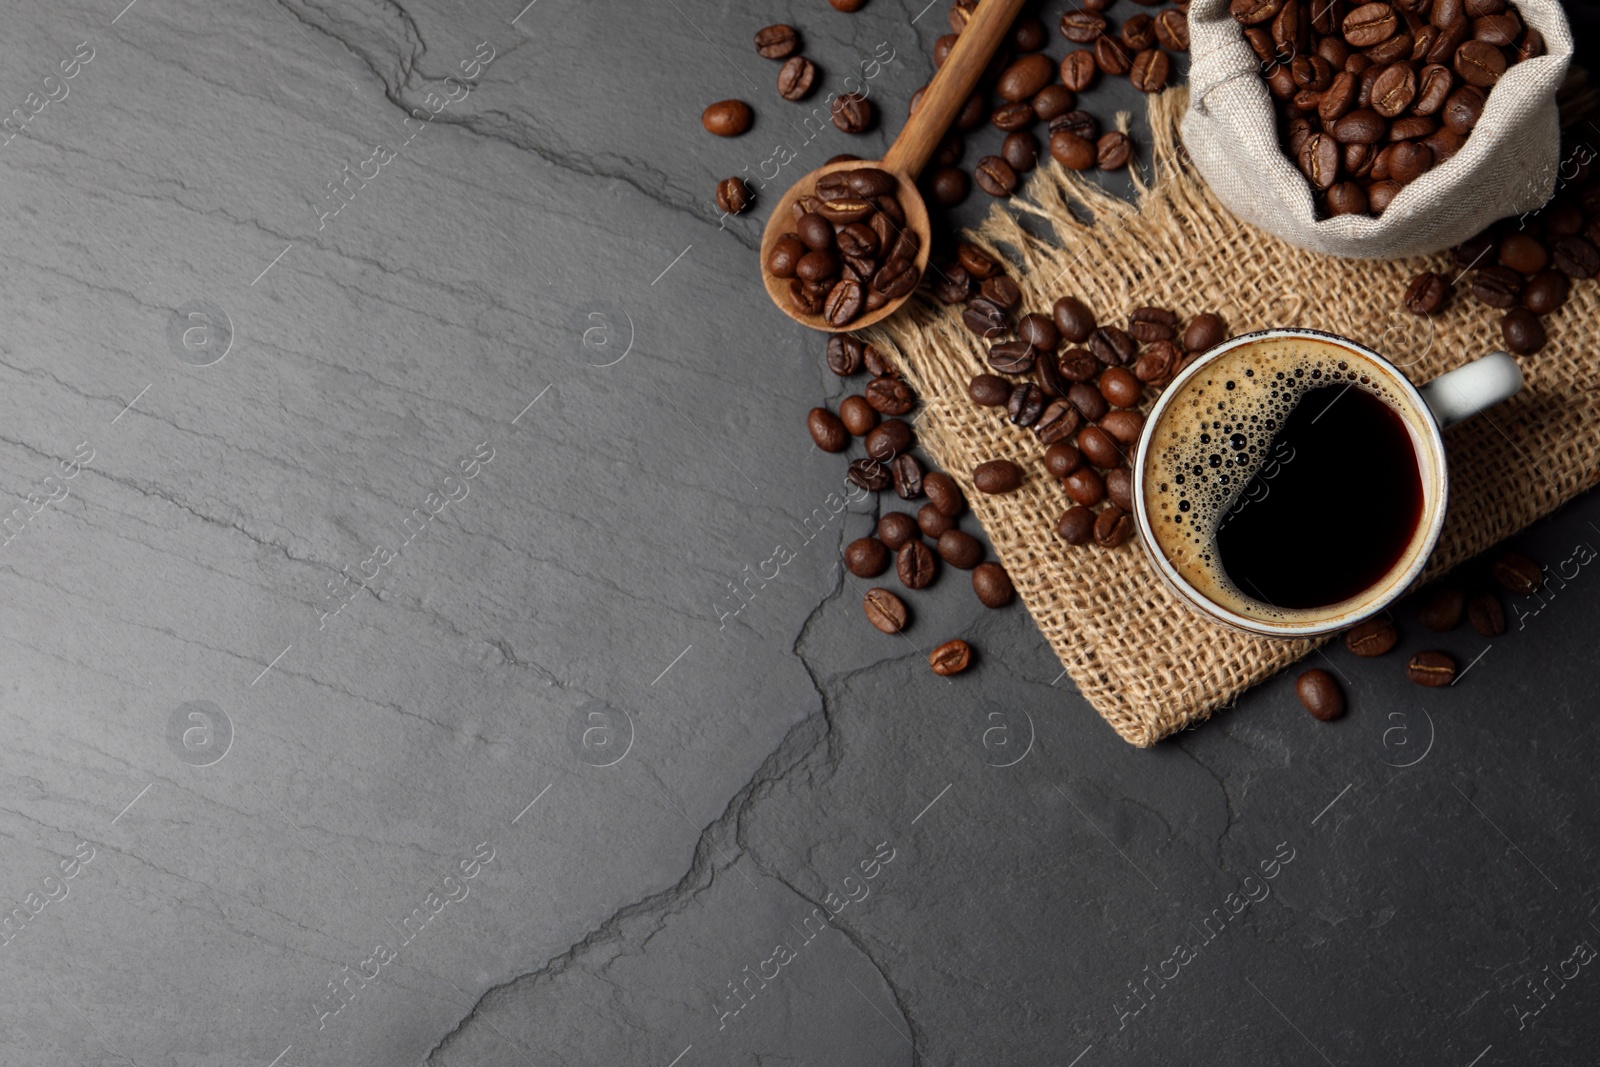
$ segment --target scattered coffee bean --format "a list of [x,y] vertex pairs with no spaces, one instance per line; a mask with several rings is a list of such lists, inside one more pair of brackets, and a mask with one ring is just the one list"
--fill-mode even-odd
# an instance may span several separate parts
[[924,472],[920,462],[914,456],[903,453],[892,460],[891,469],[894,488],[900,499],[911,500],[923,495]]
[[1135,410],[1114,410],[1109,412],[1099,420],[1099,427],[1122,445],[1131,447],[1137,443],[1142,432],[1145,418]]
[[888,466],[870,458],[860,458],[850,462],[846,477],[853,484],[869,492],[877,492],[888,488],[893,480]]
[[1062,483],[1069,497],[1076,503],[1086,508],[1094,507],[1105,498],[1105,487],[1103,479],[1100,474],[1087,465],[1062,478]]
[[1425,627],[1436,632],[1447,632],[1456,628],[1462,620],[1466,605],[1466,593],[1457,587],[1442,586],[1432,592],[1419,611],[1419,619]]
[[970,183],[967,173],[959,167],[947,166],[935,170],[928,181],[934,201],[942,207],[948,208],[956,206],[965,201],[970,191]]
[[1132,143],[1125,133],[1118,131],[1112,131],[1102,135],[1095,144],[1096,160],[1097,166],[1102,170],[1117,170],[1126,167],[1132,156]]
[[1030,427],[1039,422],[1045,405],[1044,393],[1039,386],[1030,382],[1017,385],[1013,390],[1007,404],[1008,419],[1013,426]]
[[863,578],[872,578],[881,574],[887,569],[889,561],[889,552],[884,543],[874,537],[864,537],[848,543],[844,551],[844,564],[851,574]]
[[876,530],[876,537],[888,550],[897,552],[905,543],[918,536],[919,531],[915,519],[903,512],[886,512],[879,519]]
[[1109,407],[1104,397],[1096,387],[1087,383],[1077,383],[1069,388],[1066,399],[1080,412],[1084,419],[1090,422],[1096,421],[1106,414]]
[[907,451],[912,446],[913,436],[910,425],[898,418],[890,418],[884,420],[866,435],[864,443],[868,455],[881,462],[888,463],[896,456]]
[[1096,514],[1087,506],[1076,506],[1064,513],[1057,525],[1057,533],[1066,542],[1073,545],[1087,544],[1093,537]]
[[936,545],[938,555],[948,564],[961,570],[970,570],[983,560],[984,550],[982,544],[975,538],[958,529],[950,529],[941,534]]
[[1024,131],[1017,131],[1008,134],[1001,146],[1001,156],[1014,172],[1021,174],[1033,170],[1037,165],[1040,148],[1038,140],[1034,134]]
[[1570,290],[1569,275],[1559,270],[1545,270],[1531,279],[1524,288],[1522,295],[1523,306],[1536,315],[1546,315],[1558,310],[1565,302]]
[[1052,308],[1054,322],[1061,336],[1071,343],[1080,344],[1086,341],[1096,328],[1096,321],[1092,312],[1078,299],[1069,296],[1057,299]]
[[789,101],[800,101],[811,93],[816,75],[816,67],[811,61],[803,56],[796,55],[786,60],[777,75],[777,88],[780,96]]
[[1379,617],[1361,622],[1346,632],[1345,639],[1346,646],[1353,654],[1363,657],[1373,657],[1382,655],[1393,649],[1399,641],[1399,633],[1393,622],[1389,618]]
[[925,475],[923,484],[924,490],[932,506],[941,514],[952,519],[960,515],[966,508],[965,496],[960,487],[950,475],[941,471],[934,471]]
[[1099,389],[1104,398],[1113,405],[1120,408],[1130,408],[1137,404],[1142,393],[1142,384],[1134,373],[1123,367],[1110,367],[1099,378]]
[[915,590],[924,588],[931,584],[936,575],[937,561],[933,552],[926,543],[919,540],[913,540],[904,545],[896,555],[896,572],[901,582],[909,589]]
[[1543,585],[1543,576],[1539,565],[1526,555],[1512,550],[1503,550],[1490,564],[1490,574],[1497,583],[1508,592],[1520,596],[1531,595]]
[[1037,313],[1029,313],[1019,319],[1016,330],[1019,338],[1041,354],[1053,352],[1059,346],[1060,336],[1059,331],[1053,321],[1045,316]]
[[1063,441],[1052,444],[1045,450],[1043,461],[1046,470],[1052,477],[1061,478],[1081,467],[1083,461],[1081,455],[1075,447]]
[[985,494],[998,495],[1013,492],[1022,484],[1022,470],[1013,462],[1007,459],[996,459],[980,463],[974,468],[973,477],[976,488]]
[[1103,326],[1093,331],[1088,340],[1087,345],[1088,351],[1103,363],[1109,366],[1117,366],[1131,364],[1137,352],[1137,344],[1129,334],[1115,326]]
[[1423,651],[1412,656],[1406,668],[1407,675],[1411,681],[1417,684],[1430,687],[1441,687],[1450,685],[1455,678],[1456,666],[1454,659],[1446,653],[1439,651]]
[[1554,244],[1554,266],[1571,277],[1582,279],[1593,278],[1600,270],[1600,247],[1586,237],[1574,235],[1560,238]]
[[1148,93],[1159,92],[1165,85],[1168,79],[1170,70],[1170,62],[1166,53],[1158,48],[1147,48],[1132,57],[1129,72],[1129,77],[1135,89]]
[[[923,536],[936,540],[946,531],[956,526],[956,520],[940,512],[936,505],[930,503],[922,506],[917,513],[916,522]],[[928,475],[924,480],[924,489],[926,493],[927,481]]]
[[817,407],[810,410],[807,419],[807,427],[818,448],[825,452],[834,453],[844,451],[850,443],[850,434],[839,417],[825,408]]
[[1494,593],[1482,592],[1471,596],[1467,606],[1467,618],[1474,629],[1482,636],[1493,637],[1501,635],[1505,630],[1505,618],[1502,605]]
[[907,414],[915,406],[915,395],[908,384],[897,377],[886,375],[874,378],[867,386],[865,392],[866,399],[871,406],[884,415],[897,416]]
[[1448,297],[1450,286],[1449,281],[1439,274],[1431,272],[1422,272],[1415,276],[1406,290],[1403,301],[1407,309],[1416,315],[1436,315],[1444,309]]
[[1081,171],[1087,170],[1096,165],[1098,158],[1096,143],[1066,129],[1057,129],[1050,134],[1048,145],[1052,157],[1064,167],[1070,170]]
[[1342,715],[1345,710],[1345,698],[1339,685],[1328,671],[1315,667],[1300,674],[1295,683],[1296,694],[1304,707],[1319,721],[1330,721]]
[[985,156],[979,162],[975,170],[975,181],[982,190],[995,198],[1009,196],[1017,190],[1019,180],[1016,172],[1006,160],[998,156]]
[[794,27],[783,24],[777,24],[760,29],[755,35],[755,46],[758,53],[764,58],[776,60],[785,59],[794,54],[800,48],[800,35]]
[[721,180],[716,187],[716,202],[720,211],[729,214],[740,214],[749,206],[753,199],[753,194],[742,177],[735,176]]
[[1477,271],[1472,287],[1473,295],[1482,302],[1496,308],[1509,308],[1515,306],[1520,300],[1524,280],[1518,273],[1503,266],[1488,266]]
[[951,676],[965,671],[971,662],[971,649],[967,642],[959,639],[954,639],[938,645],[929,655],[930,666],[935,674],[941,676]]
[[1107,472],[1104,479],[1107,497],[1112,504],[1126,512],[1133,513],[1134,507],[1132,472],[1125,467],[1120,467]]
[[879,415],[862,396],[853,394],[844,398],[839,405],[838,416],[847,431],[854,436],[863,436],[870,432],[877,424]]
[[1530,235],[1522,233],[1508,235],[1501,243],[1498,250],[1498,260],[1501,265],[1524,275],[1536,274],[1545,268],[1549,261],[1549,255],[1543,244]]
[[982,604],[991,609],[1003,607],[1010,603],[1014,596],[1014,586],[1002,565],[994,562],[985,562],[977,565],[972,571],[972,582],[975,593]]
[[832,122],[842,132],[849,134],[861,134],[870,129],[874,118],[874,105],[863,96],[855,93],[848,93],[835,98],[832,105]]
[[879,587],[874,587],[865,593],[863,605],[868,620],[874,627],[886,634],[895,634],[904,630],[907,620],[906,607],[899,597],[890,591]]
[[740,100],[731,99],[717,102],[707,106],[702,115],[702,123],[706,131],[718,136],[731,137],[740,135],[748,131],[753,121],[753,112],[749,105]]
[[842,377],[853,375],[860,372],[864,365],[864,345],[858,339],[845,334],[833,334],[829,339],[826,349],[826,359],[829,369],[835,374]]
[[1098,545],[1105,548],[1115,548],[1125,543],[1132,534],[1133,524],[1131,516],[1119,507],[1111,505],[1101,511],[1096,517],[1093,529],[1093,538]]
[[1000,407],[1006,404],[1011,392],[1011,384],[999,375],[985,373],[974,376],[969,382],[968,389],[969,396],[977,405],[989,407]]
[[1102,470],[1108,470],[1121,466],[1123,459],[1122,453],[1117,443],[1105,430],[1098,426],[1090,425],[1079,431],[1076,440],[1077,449],[1089,463]]
[[1501,333],[1507,349],[1511,352],[1520,355],[1532,354],[1543,348],[1547,339],[1546,331],[1539,317],[1525,307],[1515,307],[1507,311],[1501,322]]

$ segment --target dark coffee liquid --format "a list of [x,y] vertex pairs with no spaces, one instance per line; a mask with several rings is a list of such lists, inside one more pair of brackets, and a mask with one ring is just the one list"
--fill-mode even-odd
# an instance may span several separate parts
[[1401,559],[1412,542],[1423,513],[1423,486],[1415,449],[1404,421],[1390,406],[1360,386],[1343,384],[1318,387],[1305,392],[1274,438],[1273,461],[1260,468],[1217,527],[1215,546],[1222,569],[1240,592],[1276,607],[1299,609],[1327,606],[1356,597],[1382,580]]

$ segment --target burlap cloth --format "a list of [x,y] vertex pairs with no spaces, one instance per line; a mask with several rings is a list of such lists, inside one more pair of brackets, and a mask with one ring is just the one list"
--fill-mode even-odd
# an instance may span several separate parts
[[[1025,194],[994,210],[970,240],[1010,261],[1027,309],[1047,313],[1057,296],[1082,298],[1103,322],[1124,323],[1130,309],[1147,304],[1170,308],[1184,320],[1205,310],[1222,314],[1234,334],[1271,326],[1308,326],[1347,335],[1385,354],[1419,384],[1501,345],[1498,313],[1470,297],[1464,277],[1447,312],[1424,320],[1405,311],[1399,301],[1409,279],[1424,268],[1456,277],[1446,254],[1391,261],[1345,261],[1304,251],[1242,223],[1223,208],[1185,159],[1177,133],[1188,91],[1178,87],[1152,98],[1150,109],[1154,171],[1134,205],[1052,162],[1032,177]],[[1071,501],[1041,466],[1042,449],[1031,431],[1011,426],[996,409],[979,408],[965,394],[970,376],[985,370],[985,345],[961,324],[959,310],[934,303],[926,289],[905,310],[864,335],[893,353],[925,403],[917,431],[920,445],[959,481],[1030,612],[1084,696],[1125,740],[1142,747],[1209,716],[1248,688],[1309,654],[1314,642],[1251,637],[1201,619],[1166,590],[1137,542],[1114,549],[1066,545],[1053,530]],[[1523,394],[1446,433],[1451,479],[1448,519],[1423,581],[1489,548],[1596,483],[1599,452],[1600,282],[1582,281],[1561,310],[1544,318],[1550,341],[1538,354],[1519,359],[1528,382]],[[1021,490],[1003,497],[974,491],[970,472],[978,462],[999,457],[1012,458],[1027,474]],[[1021,214],[1034,232],[1054,231],[1055,242],[1035,238],[1011,214]]]

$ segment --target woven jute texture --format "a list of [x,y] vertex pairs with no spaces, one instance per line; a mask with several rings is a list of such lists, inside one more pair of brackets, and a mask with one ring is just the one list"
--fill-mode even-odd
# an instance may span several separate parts
[[[1445,314],[1423,320],[1403,310],[1399,300],[1410,277],[1427,268],[1455,277],[1446,254],[1387,261],[1340,260],[1304,251],[1241,222],[1225,210],[1184,158],[1177,133],[1188,93],[1177,87],[1150,100],[1153,170],[1133,204],[1052,163],[1033,177],[1024,195],[993,211],[970,240],[1007,260],[1024,294],[1024,308],[1047,313],[1056,297],[1076,294],[1105,322],[1123,324],[1130,309],[1147,304],[1170,308],[1184,320],[1205,310],[1222,314],[1234,334],[1274,326],[1314,327],[1348,336],[1386,355],[1418,384],[1500,346],[1499,315],[1465,294],[1466,278]],[[1248,688],[1309,654],[1313,642],[1250,637],[1202,619],[1168,592],[1136,542],[1113,549],[1066,545],[1053,530],[1071,501],[1041,466],[1042,448],[1030,431],[1011,426],[996,409],[979,408],[965,394],[970,376],[985,370],[986,347],[961,324],[959,309],[940,306],[924,291],[915,303],[865,336],[894,354],[926,406],[917,428],[920,445],[959,481],[1029,610],[1084,696],[1125,740],[1143,747],[1209,716]],[[1451,485],[1447,522],[1423,581],[1501,541],[1596,482],[1600,448],[1600,351],[1600,283],[1577,282],[1565,307],[1544,319],[1550,340],[1542,352],[1520,359],[1528,384],[1521,395],[1446,433]],[[1002,497],[976,493],[970,475],[977,462],[1010,457],[1027,473],[1021,490]]]

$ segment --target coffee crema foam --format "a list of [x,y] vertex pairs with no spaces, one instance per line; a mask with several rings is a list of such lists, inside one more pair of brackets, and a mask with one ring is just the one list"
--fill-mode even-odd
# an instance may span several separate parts
[[[1290,623],[1339,614],[1338,605],[1311,609],[1289,609],[1272,606],[1236,587],[1218,560],[1215,539],[1219,527],[1272,455],[1277,434],[1300,401],[1312,390],[1344,384],[1363,389],[1384,401],[1406,423],[1421,463],[1423,434],[1411,402],[1394,388],[1385,372],[1364,355],[1336,343],[1305,337],[1275,337],[1240,345],[1209,363],[1168,403],[1151,438],[1146,459],[1144,502],[1157,549],[1200,595],[1241,616]],[[1395,567],[1402,570],[1416,552],[1414,544]]]

